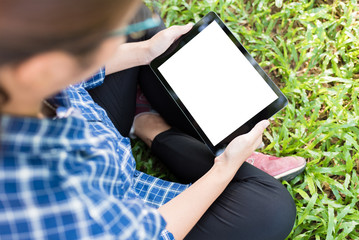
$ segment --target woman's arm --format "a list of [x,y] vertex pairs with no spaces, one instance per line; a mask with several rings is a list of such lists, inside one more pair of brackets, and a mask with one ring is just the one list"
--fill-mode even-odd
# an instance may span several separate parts
[[242,164],[250,155],[262,141],[262,133],[269,124],[269,121],[262,121],[255,126],[249,133],[239,136],[230,143],[222,154],[216,158],[213,167],[202,177],[182,193],[158,209],[167,222],[167,229],[174,235],[175,239],[183,239],[217,198],[221,194],[232,179]]
[[106,75],[116,72],[137,66],[149,64],[154,58],[162,54],[174,41],[187,32],[192,28],[192,24],[188,24],[184,26],[173,26],[158,33],[155,36],[148,40],[140,42],[127,43],[123,44],[118,47],[114,56],[106,65]]

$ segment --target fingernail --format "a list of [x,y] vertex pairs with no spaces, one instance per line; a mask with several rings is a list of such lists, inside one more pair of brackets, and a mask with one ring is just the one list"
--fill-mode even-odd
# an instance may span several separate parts
[[267,128],[270,124],[271,123],[267,120],[265,120],[265,125]]

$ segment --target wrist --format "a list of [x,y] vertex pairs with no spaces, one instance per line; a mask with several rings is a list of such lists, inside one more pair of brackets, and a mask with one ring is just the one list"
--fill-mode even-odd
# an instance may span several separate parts
[[245,160],[245,159],[242,154],[240,155],[232,156],[234,155],[228,154],[225,150],[223,153],[216,157],[214,161],[217,166],[221,168],[226,169],[226,171],[232,172],[236,173],[241,166]]
[[212,169],[215,174],[221,179],[225,181],[231,181],[238,169],[237,167],[234,167],[226,161],[219,160],[218,157],[216,157]]
[[141,47],[141,53],[142,53],[140,57],[141,65],[149,65],[150,63],[153,59],[151,47],[150,40],[145,40],[147,41],[143,41]]

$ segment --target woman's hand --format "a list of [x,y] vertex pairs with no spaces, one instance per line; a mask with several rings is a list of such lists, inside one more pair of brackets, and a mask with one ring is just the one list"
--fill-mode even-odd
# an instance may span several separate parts
[[130,68],[143,65],[147,65],[155,58],[160,55],[166,50],[167,50],[172,43],[181,36],[186,33],[192,28],[192,24],[188,24],[184,26],[173,26],[167,29],[163,30],[159,32],[154,36],[150,39],[145,41],[137,42],[126,43],[122,44],[115,50],[114,55],[106,64],[106,75],[107,75]]
[[226,168],[231,169],[236,172],[243,163],[254,151],[260,144],[262,140],[262,136],[264,131],[269,124],[269,120],[264,120],[255,125],[255,126],[251,131],[246,134],[241,135],[236,138],[228,145],[223,153],[215,159],[215,164],[219,164],[224,166]]
[[160,212],[167,222],[166,230],[168,230],[174,235],[175,239],[183,239],[223,191],[227,186],[240,166],[245,161],[261,142],[262,135],[265,128],[269,125],[269,121],[266,120],[259,123],[248,133],[235,138],[227,147],[223,154],[216,158],[213,166],[207,173],[194,183],[187,189],[176,197],[159,208]]
[[169,28],[163,30],[159,32],[154,36],[150,39],[146,41],[148,49],[148,55],[146,59],[146,64],[148,64],[155,58],[160,55],[168,49],[172,43],[176,40],[181,36],[186,33],[192,28],[193,24],[189,22],[189,24],[182,26],[173,26]]

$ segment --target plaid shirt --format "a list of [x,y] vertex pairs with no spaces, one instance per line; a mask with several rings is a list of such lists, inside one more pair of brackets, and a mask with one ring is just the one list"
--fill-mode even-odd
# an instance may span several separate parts
[[189,186],[169,182],[147,175],[136,170],[129,139],[121,136],[107,116],[105,111],[93,102],[86,90],[101,85],[105,74],[102,70],[86,82],[70,87],[49,101],[57,107],[57,117],[53,119],[24,118],[5,115],[1,116],[0,183],[0,239],[173,239],[173,235],[165,229],[166,223],[156,209],[180,193]]

